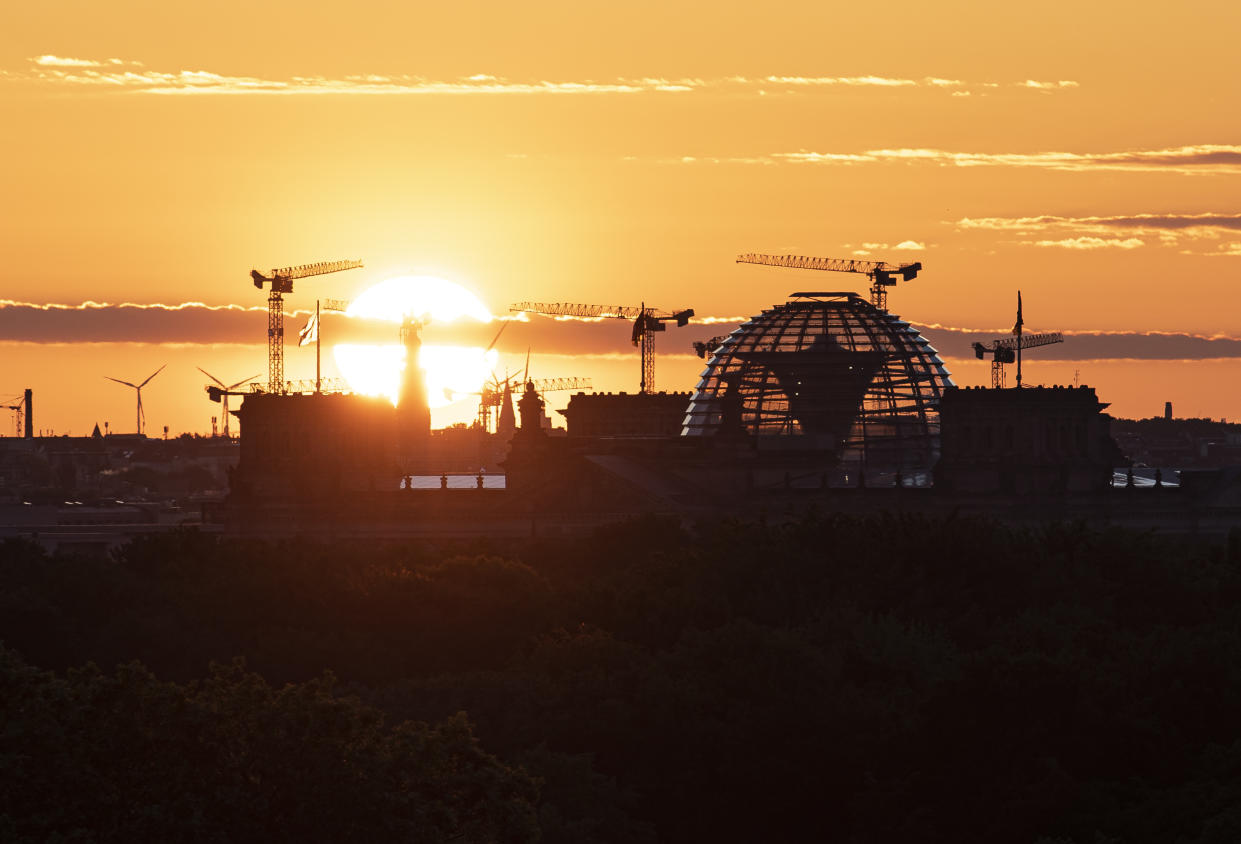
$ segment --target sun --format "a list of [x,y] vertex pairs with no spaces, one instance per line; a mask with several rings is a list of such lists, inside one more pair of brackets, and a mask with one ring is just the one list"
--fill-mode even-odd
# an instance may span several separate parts
[[386,280],[369,288],[350,303],[346,312],[348,316],[390,321],[400,323],[405,317],[418,318],[428,317],[435,322],[452,322],[465,316],[483,322],[490,322],[494,317],[475,295],[459,284],[432,276],[403,276]]
[[[407,318],[423,319],[440,325],[465,318],[489,323],[494,317],[475,295],[459,284],[432,276],[405,276],[386,280],[369,288],[350,303],[346,316],[400,323]],[[432,409],[445,407],[480,391],[495,366],[497,352],[476,347],[423,344],[419,364],[426,382],[428,402]],[[396,405],[399,393],[401,377],[406,365],[404,346],[395,343],[382,345],[338,344],[332,350],[338,368],[352,390],[363,394],[387,396]]]

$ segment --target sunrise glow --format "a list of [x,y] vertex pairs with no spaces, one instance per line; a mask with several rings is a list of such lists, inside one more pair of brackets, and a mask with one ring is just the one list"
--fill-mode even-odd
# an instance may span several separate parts
[[[460,321],[490,322],[494,317],[475,295],[459,284],[434,276],[404,276],[389,279],[372,286],[351,301],[346,314],[351,318],[399,323],[408,319],[439,325]],[[425,344],[421,345],[419,365],[426,383],[428,403],[432,409],[442,408],[479,393],[496,366],[497,352],[476,346]],[[333,357],[340,372],[353,390],[368,395],[383,395],[397,405],[402,375],[407,364],[404,346],[397,344],[365,344],[346,343],[333,345]]]
[[[486,380],[491,376],[497,361],[497,352],[477,347],[424,345],[421,349],[420,363],[427,389],[428,404],[431,409],[438,409],[477,396]],[[397,344],[385,345],[338,344],[333,347],[334,359],[339,370],[354,391],[362,394],[388,397],[395,406],[399,397],[401,377],[406,365],[404,347]]]
[[[867,290],[867,279],[735,264],[745,251],[925,264],[918,281],[892,291],[891,310],[923,329],[958,384],[989,384],[990,370],[970,349],[1011,329],[1016,289],[1022,289],[1030,331],[1064,331],[1065,343],[1030,355],[1030,383],[1091,383],[1119,417],[1159,414],[1168,400],[1185,416],[1241,418],[1241,394],[1217,387],[1241,379],[1241,331],[1231,324],[1241,246],[1241,145],[1232,111],[1241,5],[1212,2],[1175,15],[1113,4],[963,7],[793,4],[762,15],[747,6],[610,7],[570,18],[555,4],[477,9],[365,3],[343,16],[282,4],[244,12],[223,10],[178,27],[174,5],[154,21],[148,4],[21,4],[0,55],[0,96],[8,124],[23,127],[0,138],[9,167],[5,301],[0,303],[0,346],[6,369],[0,400],[35,389],[43,428],[89,434],[95,424],[133,418],[131,402],[103,377],[145,357],[169,366],[142,399],[152,427],[203,433],[220,410],[205,399],[197,367],[242,375],[266,368],[265,292],[253,289],[248,271],[356,257],[366,268],[298,282],[285,303],[295,332],[321,297],[354,302],[349,313],[394,326],[407,312],[430,316],[429,343],[486,348],[512,303],[532,301],[696,309],[692,326],[657,340],[657,388],[693,391],[702,367],[689,344],[723,334],[798,290]],[[499,370],[519,370],[530,347],[538,374],[591,377],[597,391],[637,390],[639,368],[625,328],[540,318],[509,326],[498,340]],[[396,331],[367,338],[338,314],[324,318],[324,376],[340,377],[332,344],[399,344]],[[314,378],[314,354],[289,349],[286,379]],[[349,21],[366,21],[366,38],[352,38]]]
[[400,322],[403,318],[429,319],[435,322],[452,322],[465,317],[485,323],[494,319],[486,306],[472,293],[461,285],[438,277],[422,275],[391,278],[370,287],[350,302],[347,315],[353,317]]

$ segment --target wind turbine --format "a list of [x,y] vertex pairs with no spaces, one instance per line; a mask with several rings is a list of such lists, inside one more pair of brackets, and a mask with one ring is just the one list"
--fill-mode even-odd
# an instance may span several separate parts
[[244,379],[232,385],[227,385],[215,376],[200,367],[195,367],[201,372],[208,377],[223,389],[220,394],[221,398],[223,417],[223,436],[230,438],[228,399],[231,391],[245,383],[249,382],[258,377],[258,374]]
[[137,394],[136,416],[137,426],[137,434],[142,435],[144,431],[144,415],[141,397],[141,389],[165,368],[167,364],[164,364],[140,384],[136,385],[130,382],[108,376],[103,376],[106,378],[135,389]]

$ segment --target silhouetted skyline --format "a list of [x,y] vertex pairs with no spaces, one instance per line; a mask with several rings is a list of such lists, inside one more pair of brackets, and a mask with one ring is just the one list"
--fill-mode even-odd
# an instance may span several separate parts
[[[82,433],[106,419],[117,426],[133,408],[99,376],[167,359],[170,368],[143,398],[152,425],[178,432],[210,430],[197,367],[249,373],[264,364],[263,295],[249,285],[248,271],[354,255],[367,269],[306,283],[286,303],[305,314],[319,295],[348,299],[391,276],[426,272],[463,285],[499,315],[514,301],[642,301],[719,318],[753,316],[799,287],[784,270],[733,264],[736,253],[750,251],[924,262],[919,281],[893,293],[890,308],[934,337],[939,327],[999,333],[1011,325],[1013,291],[1024,290],[1030,331],[1065,331],[1066,342],[1030,366],[1030,383],[1095,385],[1119,416],[1155,416],[1169,399],[1186,415],[1241,418],[1241,399],[1217,388],[1241,375],[1231,314],[1241,250],[1241,152],[1226,104],[1233,98],[1233,52],[1241,11],[1215,4],[1153,19],[1139,7],[1053,3],[1037,10],[969,8],[963,15],[912,3],[876,9],[785,3],[759,13],[713,4],[670,9],[642,2],[566,16],[558,4],[427,10],[361,2],[345,12],[280,2],[258,9],[218,9],[187,26],[180,10],[121,4],[23,7],[12,14],[0,52],[0,100],[17,131],[1,140],[10,196],[0,319],[1,394],[32,387],[40,397],[41,425]],[[530,343],[550,375],[591,377],[597,389],[637,389],[632,367],[602,330],[570,349],[563,325],[542,324]],[[702,367],[687,343],[669,337],[660,352],[660,387],[692,390]],[[41,313],[12,303],[79,305],[87,301],[258,309]],[[945,364],[960,385],[987,384],[989,366],[943,341]],[[517,369],[526,349],[505,338],[498,368]],[[291,350],[289,366],[314,371]]]

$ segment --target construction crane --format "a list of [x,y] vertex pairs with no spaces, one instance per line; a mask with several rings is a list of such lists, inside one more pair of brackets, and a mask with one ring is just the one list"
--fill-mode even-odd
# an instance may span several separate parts
[[516,376],[512,376],[502,381],[494,378],[484,386],[480,394],[478,425],[484,431],[491,432],[492,413],[503,405],[506,389],[511,390],[513,384],[531,383],[538,393],[567,390],[588,390],[592,388],[591,378],[555,378],[524,381]]
[[108,376],[103,376],[108,379],[135,389],[137,394],[136,407],[136,424],[137,434],[143,435],[145,418],[141,396],[141,389],[162,371],[167,365],[163,365],[139,384],[136,385],[130,382]]
[[695,314],[693,308],[669,312],[646,306],[611,306],[562,303],[540,303],[524,302],[511,306],[510,311],[535,313],[548,316],[567,316],[583,318],[612,318],[633,320],[631,340],[641,351],[641,370],[640,393],[654,392],[654,333],[666,330],[665,322],[674,321],[678,327],[684,327]]
[[15,430],[14,437],[22,437],[23,421],[24,397],[19,396],[8,400],[10,402],[16,402],[13,404],[8,404],[0,405],[1,408],[14,411],[15,417]]
[[[1018,349],[1027,349],[1064,342],[1060,332],[1017,336],[994,340],[988,345],[978,342],[972,344],[976,357],[982,361],[989,354],[992,360],[991,371],[991,387],[997,389],[1005,387],[1005,364],[1012,363],[1017,359]],[[1019,373],[1017,387],[1021,387],[1021,378]]]
[[693,341],[692,346],[697,356],[704,359],[717,348],[721,345],[728,335],[717,335],[705,341]]
[[211,400],[222,402],[223,428],[223,436],[230,439],[230,417],[227,397],[238,393],[229,392],[259,376],[258,374],[246,378],[233,384],[228,385],[201,367],[195,367],[213,381],[221,389],[217,391],[218,396]]
[[912,281],[922,269],[921,261],[897,265],[884,262],[849,259],[822,258],[792,255],[775,255],[748,253],[737,257],[736,262],[805,269],[866,274],[871,280],[871,302],[878,310],[887,311],[887,289],[896,284],[898,275],[902,281]]
[[283,294],[293,292],[293,283],[295,279],[338,272],[364,266],[360,260],[343,260],[332,262],[323,262],[271,270],[269,277],[253,269],[250,274],[255,287],[261,290],[265,282],[271,286],[268,301],[268,390],[272,393],[284,393],[284,355]]

